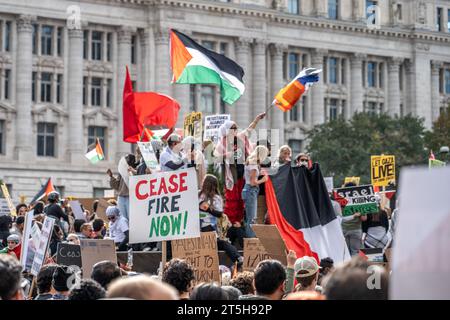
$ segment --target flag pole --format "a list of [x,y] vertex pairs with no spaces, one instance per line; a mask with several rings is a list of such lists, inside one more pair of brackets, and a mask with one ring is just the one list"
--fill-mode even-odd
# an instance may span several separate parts
[[266,108],[264,113],[266,113],[276,104],[273,103],[271,104]]

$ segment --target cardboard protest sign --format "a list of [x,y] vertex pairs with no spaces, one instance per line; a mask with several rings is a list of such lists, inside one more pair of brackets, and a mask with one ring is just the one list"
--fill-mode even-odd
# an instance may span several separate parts
[[360,177],[345,177],[344,184],[350,183],[354,183],[355,185],[359,185],[360,181]]
[[86,217],[84,212],[82,208],[81,207],[80,202],[77,200],[72,200],[74,201],[69,201],[70,206],[75,217],[77,219],[86,221]]
[[188,114],[187,114],[184,119],[184,137],[191,136],[193,136],[195,139],[200,141],[202,138],[202,113],[200,112],[192,112]]
[[159,172],[149,175],[134,176],[130,177],[130,243],[141,243],[157,241],[191,238],[200,236],[198,194],[196,173],[194,167],[189,169],[166,172]]
[[231,120],[231,118],[230,114],[221,114],[217,115],[213,115],[207,116],[205,118],[204,137],[203,141],[208,139],[212,140],[214,144],[217,144],[219,137],[219,130],[220,126],[226,122],[227,120]]
[[286,246],[276,225],[251,225],[252,228],[258,238],[268,254],[274,259],[279,260],[282,264],[287,265],[286,250]]
[[143,158],[147,167],[153,170],[161,171],[160,170],[160,166],[157,159],[155,152],[151,143],[152,142],[137,142],[138,145]]
[[330,194],[333,190],[334,188],[334,178],[332,177],[324,177],[324,179],[327,189],[327,190]]
[[244,238],[244,243],[243,254],[244,258],[243,267],[243,271],[253,271],[256,266],[257,266],[259,262],[267,259],[271,259],[270,255],[267,252],[261,242],[258,238]]
[[382,155],[380,156],[371,156],[371,181],[373,186],[387,186],[391,183],[395,183],[395,156],[389,155]]
[[219,261],[217,245],[217,238],[215,232],[202,232],[200,237],[171,241],[172,249],[172,254],[173,258],[177,258],[184,259],[193,266],[195,277],[197,283],[204,282],[210,282],[215,281],[220,283]]
[[2,182],[1,181],[0,185],[4,198],[5,198],[8,205],[11,216],[16,216],[16,210],[9,193],[7,186]]
[[71,244],[67,243],[58,243],[57,247],[56,260],[58,264],[62,265],[71,266],[75,265],[81,268],[82,267],[81,254],[81,249],[80,245]]
[[45,261],[48,248],[51,236],[53,231],[53,227],[56,220],[53,218],[46,216],[43,222],[43,226],[41,231],[41,235],[38,248],[34,256],[33,262],[31,268],[31,275],[37,276],[42,266]]
[[117,259],[114,241],[110,239],[107,240],[87,239],[80,240],[81,257],[81,261],[83,273],[83,278],[90,278],[92,271],[93,266],[98,262],[106,260],[111,261],[114,263],[117,263]]
[[373,185],[367,185],[363,186],[358,186],[354,187],[340,188],[335,190],[335,199],[343,208],[342,212],[343,216],[349,216],[354,214],[358,212],[363,215],[372,213],[376,213],[379,211],[379,207],[378,202],[373,189]]
[[390,299],[413,300],[417,299],[446,300],[450,299],[450,257],[448,248],[450,247],[450,199],[449,195],[450,185],[450,167],[432,169],[424,168],[410,168],[402,169],[400,176],[399,191],[400,202],[396,219],[398,223],[395,230],[391,263],[392,275],[389,281]]

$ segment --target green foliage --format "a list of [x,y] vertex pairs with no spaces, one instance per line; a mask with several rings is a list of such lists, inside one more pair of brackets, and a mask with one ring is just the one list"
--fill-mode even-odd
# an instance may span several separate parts
[[438,119],[434,122],[432,127],[432,131],[428,131],[425,135],[425,143],[428,149],[433,151],[437,158],[441,160],[449,160],[447,159],[443,159],[443,155],[439,155],[440,147],[445,146],[450,146],[450,105],[441,113]]
[[341,118],[315,127],[308,134],[309,143],[308,150],[311,154],[313,161],[320,163],[324,176],[334,176],[335,185],[342,185],[346,176],[361,176],[361,184],[370,183],[370,155],[396,155],[396,170],[397,178],[401,167],[411,165],[424,164],[427,158],[427,153],[424,147],[424,128],[422,119],[408,115],[402,118],[392,118],[386,114],[378,115],[373,115],[366,113],[356,113],[349,122]]

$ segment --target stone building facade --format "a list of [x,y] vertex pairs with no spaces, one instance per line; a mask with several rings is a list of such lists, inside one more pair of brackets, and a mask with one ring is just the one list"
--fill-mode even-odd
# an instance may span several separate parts
[[[266,110],[276,92],[304,67],[311,66],[324,69],[320,81],[302,100],[295,109],[287,113],[272,109],[261,127],[280,129],[282,142],[290,143],[296,153],[305,148],[305,132],[316,125],[341,116],[347,119],[356,111],[381,112],[401,116],[409,113],[423,117],[428,128],[450,100],[450,0],[232,0],[228,1],[178,0],[82,0],[78,1],[50,0],[46,1],[0,0],[0,176],[8,185],[15,199],[24,194],[29,200],[49,176],[65,196],[98,196],[108,187],[106,168],[116,169],[117,158],[131,151],[131,146],[122,142],[121,98],[126,64],[129,68],[136,90],[166,93],[176,98],[182,106],[179,127],[183,115],[193,110],[209,113],[229,113],[244,128],[257,114]],[[246,93],[232,107],[221,102],[218,88],[206,85],[170,85],[171,73],[169,66],[169,28],[174,28],[189,35],[211,49],[223,53],[240,64],[245,70]],[[83,156],[89,146],[97,137],[102,141],[107,159],[93,166]]]

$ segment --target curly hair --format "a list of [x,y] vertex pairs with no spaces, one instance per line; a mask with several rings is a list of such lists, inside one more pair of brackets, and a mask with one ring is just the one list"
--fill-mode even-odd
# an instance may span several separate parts
[[47,264],[49,265],[44,265],[39,272],[37,276],[36,282],[39,294],[42,294],[50,292],[52,283],[53,275],[54,272],[58,266],[57,264]]
[[180,294],[188,291],[192,281],[195,279],[194,270],[192,266],[184,260],[180,259],[173,259],[166,264],[163,270],[162,281],[167,283],[175,287]]
[[231,280],[230,285],[240,290],[244,296],[245,295],[254,294],[254,288],[253,283],[254,277],[254,273],[249,271],[243,271],[245,272],[238,273],[236,277]]
[[68,300],[76,300],[80,301],[95,300],[105,298],[106,292],[100,284],[95,281],[91,279],[82,279],[79,285],[75,285],[70,291],[68,298]]
[[12,298],[16,294],[20,288],[20,283],[22,279],[22,267],[18,260],[10,255],[4,254],[0,254],[0,300],[8,300]]

